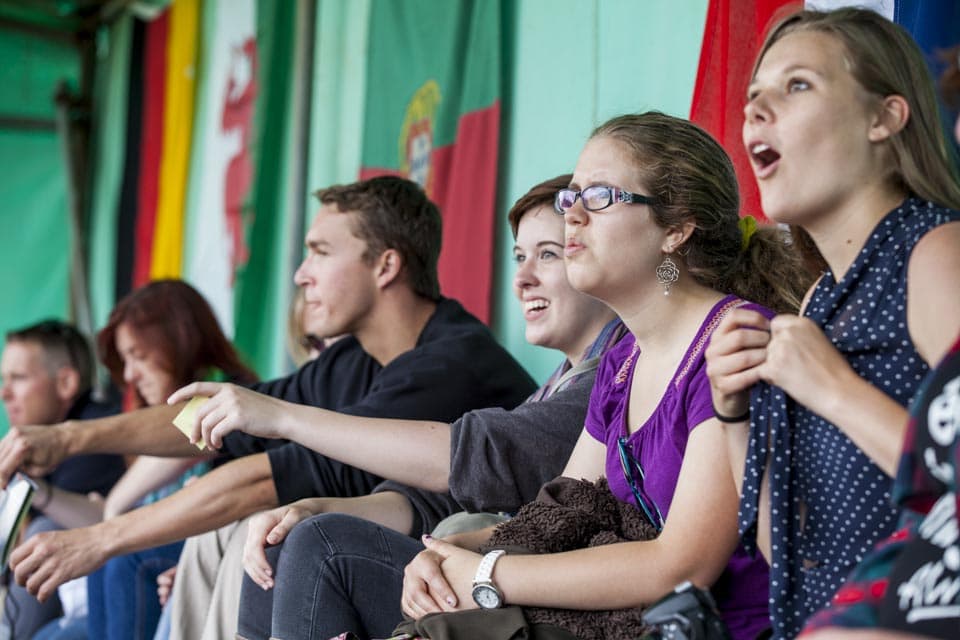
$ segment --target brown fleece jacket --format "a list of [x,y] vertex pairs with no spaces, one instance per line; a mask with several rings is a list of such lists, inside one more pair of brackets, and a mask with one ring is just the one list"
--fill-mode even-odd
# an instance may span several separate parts
[[[649,540],[656,536],[655,530],[639,510],[616,499],[610,491],[605,478],[594,482],[559,477],[544,485],[535,501],[522,507],[514,518],[498,526],[484,550],[503,548],[512,553],[551,553],[634,540]],[[641,623],[642,608],[598,611],[524,607],[523,612],[529,623],[553,624],[567,630],[582,640],[632,639],[641,637],[650,630]]]

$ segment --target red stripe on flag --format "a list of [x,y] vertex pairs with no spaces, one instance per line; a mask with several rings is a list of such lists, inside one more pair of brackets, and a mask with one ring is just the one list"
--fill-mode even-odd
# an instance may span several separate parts
[[[439,263],[439,277],[443,295],[457,299],[469,311],[486,323],[490,318],[496,207],[496,195],[500,104],[497,100],[491,107],[466,113],[459,120],[455,143],[434,149],[431,155],[431,183],[434,189],[431,198],[440,208],[443,221],[443,243]],[[383,175],[401,175],[395,170],[378,167],[363,167],[359,178],[363,180]]]
[[759,219],[763,218],[759,195],[748,156],[742,142],[743,109],[755,55],[762,43],[764,33],[774,17],[786,12],[785,7],[800,9],[804,3],[788,0],[711,0],[707,15],[697,77],[691,110],[691,120],[708,131],[720,142],[732,159],[737,173],[741,198],[741,215],[753,215]]
[[445,192],[437,194],[443,203],[444,219],[443,248],[439,257],[441,289],[461,301],[467,309],[487,324],[490,319],[494,238],[495,230],[500,104],[498,99],[488,108],[467,113],[460,118],[455,143],[451,151],[449,164],[437,159],[437,178],[435,184],[445,186]]
[[393,169],[389,169],[377,167],[362,167],[360,170],[358,179],[362,181],[374,178],[376,177],[390,175],[403,177],[403,175],[400,171]]
[[153,241],[159,192],[159,179],[163,132],[163,111],[165,92],[166,52],[169,29],[169,9],[146,25],[144,60],[144,80],[142,134],[139,187],[138,192],[138,212],[136,222],[132,288],[136,288],[149,281]]

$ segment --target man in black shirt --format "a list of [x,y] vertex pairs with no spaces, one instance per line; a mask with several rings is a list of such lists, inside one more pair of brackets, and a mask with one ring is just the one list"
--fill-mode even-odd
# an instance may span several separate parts
[[[11,426],[54,424],[67,419],[95,418],[116,413],[119,409],[116,403],[99,403],[92,398],[93,358],[89,344],[74,326],[55,320],[47,320],[8,333],[0,364],[2,379],[2,400]],[[92,492],[106,495],[126,469],[122,456],[95,454],[75,457],[60,464],[43,478],[37,477],[38,492],[34,502],[36,512],[25,533],[25,537],[61,528],[57,518],[55,495],[63,491],[85,494]],[[9,636],[15,640],[28,639],[47,622],[63,615],[59,598],[55,597],[42,604],[15,584],[8,593],[3,623]]]
[[[396,177],[383,177],[318,192],[321,206],[306,236],[307,254],[294,279],[305,290],[307,310],[320,335],[350,334],[290,378],[253,387],[272,395],[313,404],[358,415],[451,421],[472,408],[491,406],[514,407],[536,388],[532,380],[493,338],[487,329],[455,302],[440,298],[436,270],[440,239],[440,213],[415,184]],[[315,454],[302,454],[295,443],[273,443],[239,434],[224,446],[233,456],[251,453],[224,465],[166,499],[90,527],[42,535],[18,549],[11,560],[18,581],[43,600],[63,581],[91,572],[113,556],[170,542],[217,528],[308,490],[317,495],[350,496],[367,494],[381,478]],[[46,430],[16,429],[0,442],[0,480],[5,481],[16,468],[42,469],[76,453],[99,451],[161,455],[196,455],[197,449],[168,424],[179,407],[152,407],[83,428],[72,422]],[[308,473],[313,480],[306,489],[298,479]],[[308,459],[309,469],[299,468]]]

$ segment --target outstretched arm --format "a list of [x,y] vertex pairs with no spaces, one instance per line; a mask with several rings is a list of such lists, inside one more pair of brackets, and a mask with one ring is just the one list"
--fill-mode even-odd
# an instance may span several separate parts
[[158,405],[112,416],[90,420],[69,421],[56,425],[12,428],[0,442],[0,485],[5,486],[14,472],[21,468],[30,476],[43,476],[66,458],[80,454],[103,453],[188,457],[202,454],[170,423],[183,405]]
[[93,571],[115,556],[169,543],[217,528],[260,510],[276,506],[277,498],[267,454],[257,454],[233,461],[218,468],[165,499],[89,527],[38,534],[13,551],[9,560],[17,581],[42,601],[49,597],[60,584]]
[[173,481],[189,468],[203,460],[195,458],[164,458],[141,455],[119,480],[106,498],[96,493],[84,494],[65,490],[55,486],[44,479],[34,479],[38,491],[31,506],[49,517],[61,527],[68,529],[88,526],[127,511],[148,493]]
[[[197,395],[210,397],[198,408],[192,441],[202,440],[212,447],[219,448],[225,435],[234,431],[242,431],[256,436],[291,440],[326,456],[371,473],[417,488],[438,492],[447,492],[450,463],[450,426],[442,422],[358,417],[300,404],[290,403],[228,383],[197,382],[180,389],[171,396],[170,402],[183,402]],[[417,465],[398,465],[396,460],[417,459]]]
[[203,462],[204,458],[171,458],[151,456],[139,456],[127,470],[107,496],[103,508],[103,518],[111,518],[128,511],[150,492],[157,490],[177,480],[182,474],[195,465]]
[[[633,607],[655,601],[686,579],[702,587],[711,585],[725,568],[737,544],[737,496],[731,480],[723,434],[716,421],[712,419],[696,427],[690,437],[669,513],[662,533],[655,540],[615,544],[555,554],[531,555],[507,555],[498,562],[493,577],[507,604],[582,609],[611,609]],[[435,592],[434,602],[453,602],[457,608],[475,608],[470,594],[472,581],[481,557],[446,542],[427,539],[427,548],[442,558],[442,569],[452,592]],[[404,579],[404,607],[408,601],[408,580]],[[410,615],[419,615],[421,611],[405,609]]]
[[34,479],[37,489],[31,506],[41,512],[63,528],[69,528],[86,526],[98,522],[103,519],[104,498],[97,493],[85,494],[64,490],[53,485],[43,478]]

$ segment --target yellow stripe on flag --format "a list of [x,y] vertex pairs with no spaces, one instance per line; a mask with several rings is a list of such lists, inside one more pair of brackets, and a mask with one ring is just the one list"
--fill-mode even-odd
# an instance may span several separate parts
[[167,45],[167,66],[159,192],[150,273],[151,279],[181,277],[184,239],[184,220],[186,187],[192,134],[194,101],[196,81],[199,17],[200,11],[199,0],[175,0],[170,7],[170,29]]

